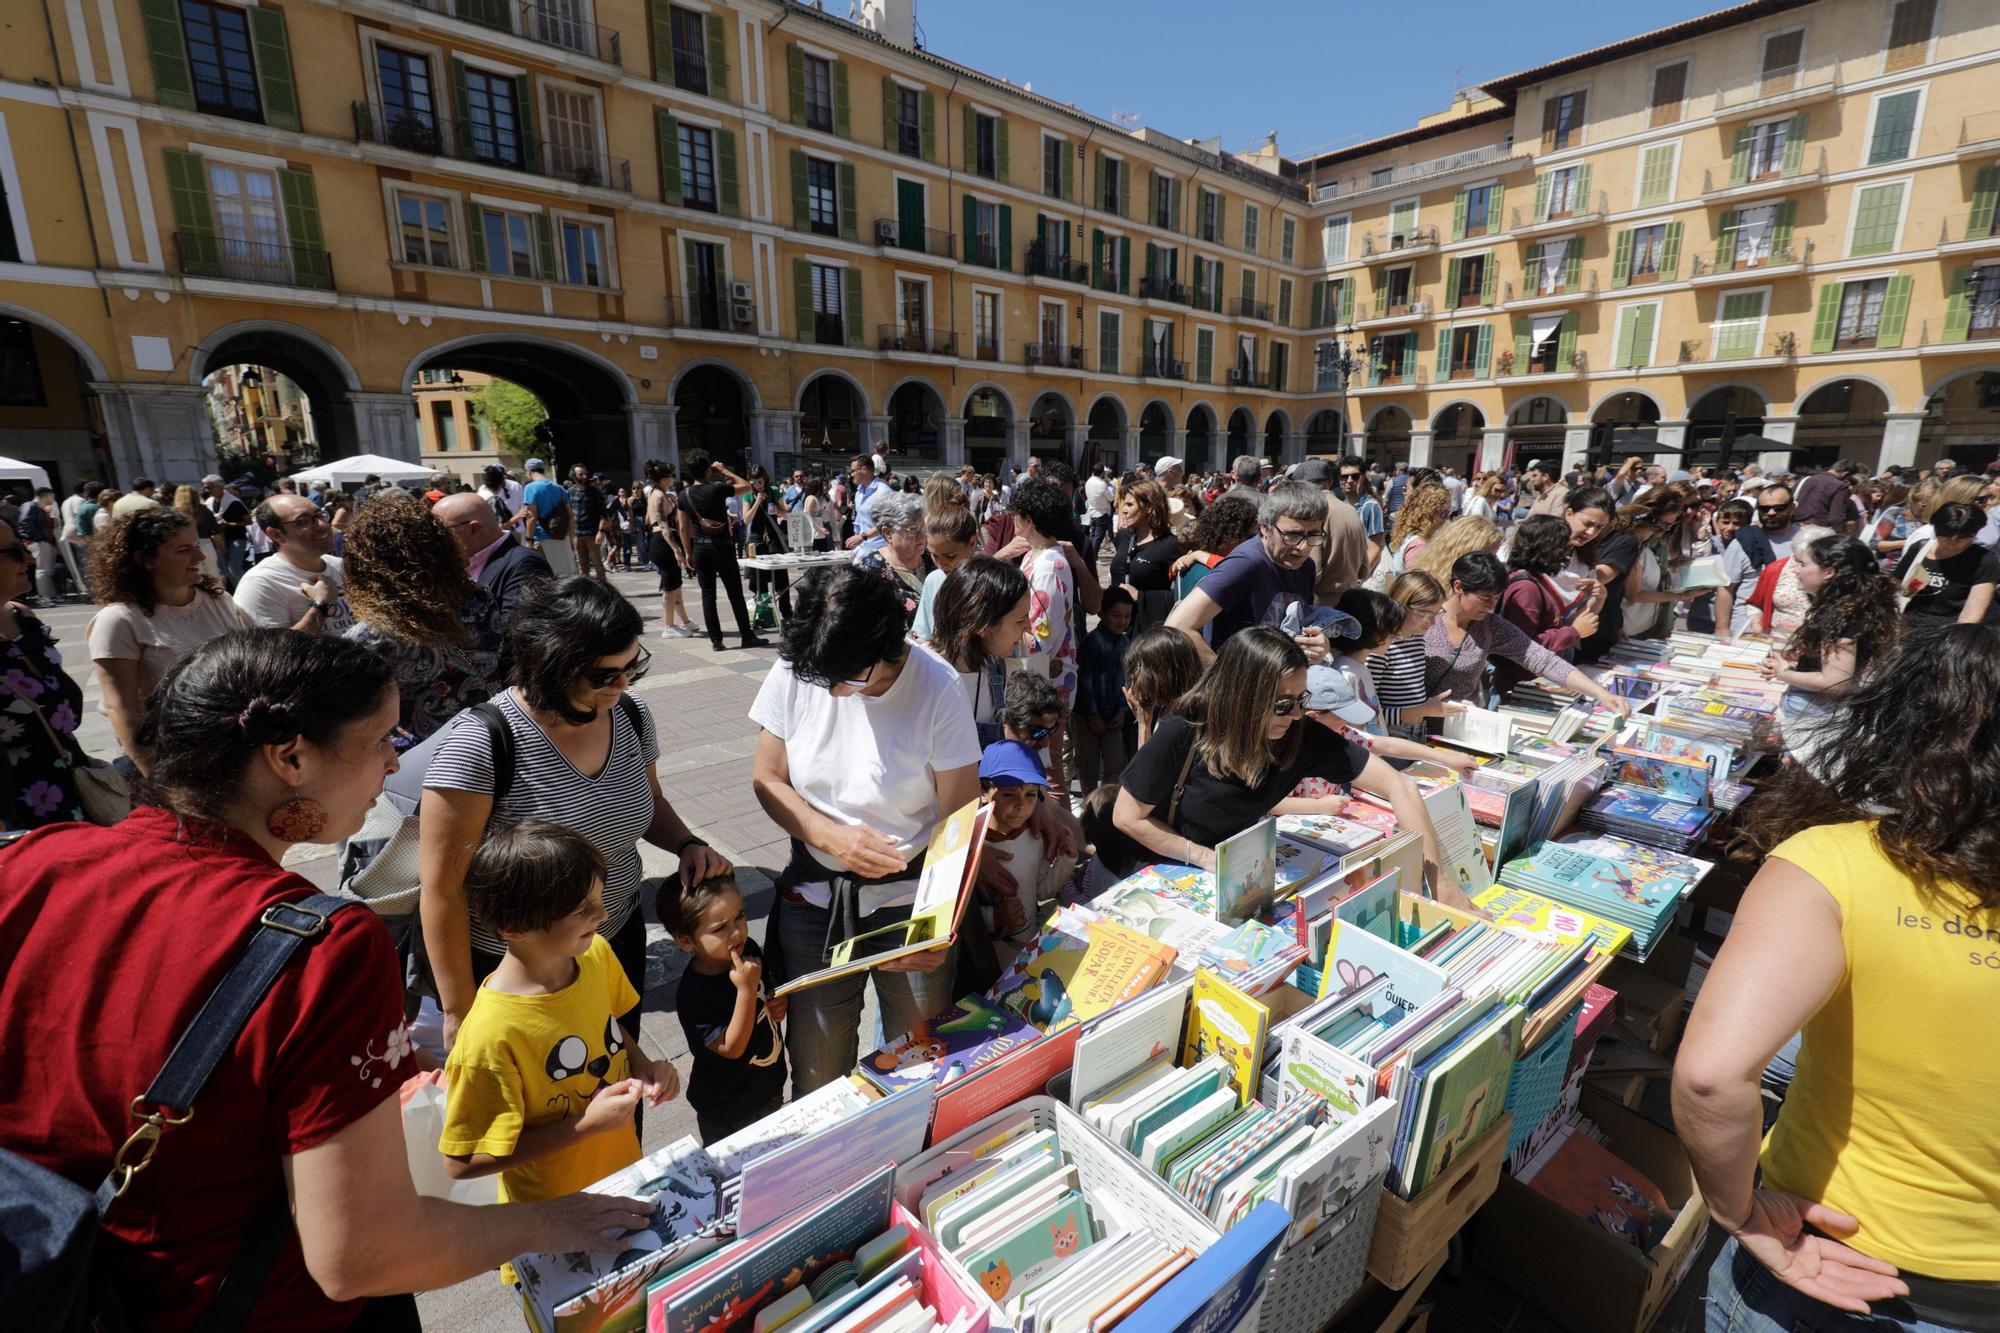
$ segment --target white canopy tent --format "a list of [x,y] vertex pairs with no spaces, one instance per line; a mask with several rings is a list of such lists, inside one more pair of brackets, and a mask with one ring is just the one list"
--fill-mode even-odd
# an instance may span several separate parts
[[315,481],[325,481],[335,485],[358,484],[373,475],[388,483],[428,480],[437,470],[375,454],[362,454],[326,463],[291,474],[294,481],[305,484]]
[[0,481],[26,480],[37,488],[49,486],[50,480],[46,470],[36,465],[5,457],[0,457]]

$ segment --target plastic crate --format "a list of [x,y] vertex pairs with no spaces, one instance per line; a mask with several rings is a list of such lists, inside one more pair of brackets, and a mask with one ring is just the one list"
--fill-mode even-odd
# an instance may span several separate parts
[[[1080,1185],[1107,1236],[1137,1229],[1149,1232],[1172,1244],[1187,1246],[1199,1253],[1215,1243],[1221,1235],[1210,1221],[1062,1103],[1043,1095],[1023,1100],[975,1124],[897,1168],[896,1199],[906,1210],[917,1211],[925,1186],[974,1159],[974,1149],[988,1141],[1001,1126],[1026,1113],[1037,1131],[1054,1130],[1060,1149],[1076,1167]],[[986,1305],[993,1333],[1011,1333],[1015,1326],[1006,1310],[986,1298],[978,1282],[952,1255],[941,1256],[956,1282]],[[1255,1305],[1238,1327],[1257,1329]]]
[[1271,1266],[1255,1326],[1267,1333],[1284,1333],[1324,1327],[1361,1286],[1367,1275],[1366,1266],[1382,1194],[1382,1177],[1370,1181],[1354,1200],[1308,1235],[1281,1248]]
[[1565,1015],[1541,1044],[1525,1053],[1513,1063],[1504,1105],[1512,1118],[1512,1128],[1503,1156],[1511,1156],[1557,1105],[1566,1076],[1581,1008],[1580,1004]]

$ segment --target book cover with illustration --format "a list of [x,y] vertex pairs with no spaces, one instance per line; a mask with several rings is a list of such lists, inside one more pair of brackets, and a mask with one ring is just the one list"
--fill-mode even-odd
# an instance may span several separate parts
[[1631,746],[1613,746],[1609,751],[1611,764],[1610,779],[1614,784],[1668,800],[1706,807],[1709,801],[1709,785],[1716,773],[1707,759],[1688,758],[1671,752],[1649,750]]
[[1342,1122],[1330,1122],[1320,1128],[1309,1145],[1280,1167],[1272,1196],[1293,1218],[1290,1240],[1296,1243],[1336,1217],[1385,1172],[1399,1104],[1385,1097],[1370,1104]]
[[1276,820],[1268,818],[1216,845],[1215,893],[1216,917],[1233,922],[1256,917],[1272,902],[1276,888]]
[[1200,916],[1213,919],[1217,916],[1214,877],[1208,872],[1189,865],[1162,862],[1144,867],[1122,882],[1130,888],[1139,889]]
[[981,996],[968,996],[860,1059],[860,1074],[887,1093],[922,1082],[947,1084],[1044,1035],[1018,1014]]
[[1447,986],[1447,976],[1441,968],[1418,958],[1377,935],[1337,922],[1329,946],[1321,998],[1353,992],[1381,975],[1390,978],[1381,999],[1369,1008],[1370,1017],[1384,1017],[1392,1009],[1407,1013],[1435,998]]
[[1572,944],[1588,937],[1607,953],[1615,954],[1630,941],[1632,933],[1629,928],[1526,890],[1502,883],[1476,897],[1473,901],[1501,928],[1531,935],[1548,935]]
[[1067,983],[1072,1013],[1080,1022],[1094,1017],[1147,990],[1165,976],[1178,955],[1177,950],[1127,926],[1101,917],[1089,923],[1087,944],[1080,963]]
[[1676,1216],[1658,1185],[1587,1135],[1572,1130],[1564,1142],[1549,1155],[1527,1181],[1528,1187],[1644,1254],[1652,1251],[1671,1229]]
[[1196,973],[1191,1009],[1180,1064],[1190,1067],[1212,1056],[1223,1057],[1241,1104],[1247,1106],[1255,1095],[1270,1018],[1269,1008],[1205,968]]
[[[1277,818],[1278,832],[1285,838],[1308,844],[1342,858],[1381,840],[1387,834],[1380,828],[1342,816],[1287,814]],[[1356,811],[1357,805],[1350,804],[1348,811]]]
[[1561,842],[1545,842],[1528,854],[1503,867],[1503,878],[1507,883],[1569,903],[1585,905],[1617,905],[1624,908],[1642,908],[1651,916],[1663,910],[1693,882],[1685,876],[1658,873],[1632,863]]
[[1044,1032],[1073,1019],[1073,1008],[1068,996],[1068,984],[1081,964],[1087,942],[1046,924],[1041,934],[1014,959],[985,994],[986,1001],[1002,1006]]
[[1514,1060],[1518,1056],[1526,1014],[1524,1007],[1512,1004],[1438,1057],[1424,1080],[1417,1118],[1413,1125],[1403,1175],[1404,1193],[1412,1198],[1462,1155],[1502,1115]]
[[1189,907],[1184,902],[1159,894],[1154,882],[1143,871],[1114,886],[1090,905],[1101,915],[1175,949],[1181,957],[1195,958],[1228,934],[1231,927]]
[[1332,910],[1333,918],[1344,924],[1388,940],[1393,940],[1400,876],[1399,869],[1391,872],[1369,883],[1336,903]]
[[962,1255],[963,1264],[992,1301],[999,1305],[1016,1292],[1023,1291],[1098,1239],[1095,1222],[1083,1195],[1072,1192],[1014,1234],[985,1249]]

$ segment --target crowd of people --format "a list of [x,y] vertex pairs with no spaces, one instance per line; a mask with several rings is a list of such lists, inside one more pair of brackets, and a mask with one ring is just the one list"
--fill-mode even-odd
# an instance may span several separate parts
[[[564,485],[539,458],[471,487],[247,488],[207,478],[208,494],[26,495],[0,514],[0,747],[6,777],[0,864],[0,1035],[22,1066],[0,1091],[0,1147],[92,1188],[144,1113],[133,1099],[270,906],[308,894],[286,853],[354,837],[398,765],[421,766],[416,924],[396,938],[368,911],[339,912],[273,990],[191,1121],[154,1124],[159,1165],[133,1178],[104,1221],[116,1281],[164,1326],[191,1327],[274,1200],[294,1217],[257,1297],[259,1313],[319,1326],[410,1327],[408,1292],[460,1280],[524,1251],[617,1248],[603,1233],[637,1225],[630,1201],[575,1192],[638,1156],[635,1116],[683,1093],[680,1075],[639,1041],[646,965],[643,841],[677,858],[652,910],[691,962],[675,1004],[694,1056],[685,1094],[709,1142],[854,1068],[868,986],[889,1034],[906,1030],[1000,970],[1056,902],[1085,901],[1143,863],[1213,867],[1218,844],[1275,813],[1337,812],[1359,790],[1421,838],[1426,891],[1467,910],[1406,765],[1473,761],[1436,741],[1445,717],[1532,677],[1624,714],[1587,669],[1620,641],[1693,628],[1772,637],[1765,673],[1786,685],[1781,788],[1749,822],[1771,856],[1697,1014],[1683,1098],[1715,1133],[1692,1153],[1745,1292],[1762,1271],[1808,1301],[1889,1299],[1891,1265],[1946,1280],[2000,1275],[1971,1239],[1927,1271],[1913,1246],[1947,1223],[1991,1237],[1975,1188],[1930,1212],[1899,1196],[1870,1216],[1880,1164],[1851,1156],[1864,1130],[1781,1119],[1776,1172],[1752,1193],[1739,1078],[1804,1026],[1800,1104],[1819,1108],[1925,1058],[1884,1029],[1836,1033],[1828,1007],[1865,975],[1844,915],[1889,902],[1860,874],[1991,912],[2000,868],[1982,813],[2000,803],[2000,470],[1868,476],[1848,461],[1802,477],[1624,464],[1473,475],[1340,457],[1280,469],[1252,456],[1202,476],[1170,456],[1121,474],[1035,458],[1003,481],[966,468],[916,479],[862,453],[839,476],[774,478],[695,452],[620,489],[578,467]],[[646,617],[606,576],[645,565],[659,577],[659,636],[724,638],[726,600],[742,647],[775,649],[753,705],[755,798],[791,844],[761,943],[750,935],[736,874],[662,791]],[[995,807],[970,926],[960,943],[772,1000],[775,983],[824,966],[833,943],[906,920],[934,829],[974,800]],[[452,1175],[499,1174],[503,1207],[477,1214],[410,1189],[394,1092],[419,1062],[403,1020],[424,999],[440,1011],[450,1099],[440,1149]],[[86,637],[129,814],[76,740],[84,692],[31,603],[56,603],[65,578],[99,604]],[[852,553],[835,567],[741,578],[744,554],[788,548]],[[1910,1111],[1910,1141],[1978,1138],[1959,1111]],[[1922,982],[1935,1014],[1980,1010],[1959,971]],[[1976,1068],[1960,1076],[1954,1106],[1995,1090]],[[1846,1246],[1851,1214],[1900,1222]],[[1760,1023],[1724,1030],[1730,1006],[1762,1006]],[[1865,1053],[1885,1063],[1861,1077],[1828,1064]],[[1757,970],[1760,930],[1790,971]],[[683,570],[702,588],[702,626],[687,613]]]

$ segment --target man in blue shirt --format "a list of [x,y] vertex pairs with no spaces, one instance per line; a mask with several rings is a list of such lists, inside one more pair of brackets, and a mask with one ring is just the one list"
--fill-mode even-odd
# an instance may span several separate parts
[[[1165,623],[1188,634],[1204,662],[1213,660],[1213,651],[1239,630],[1263,623],[1276,623],[1292,601],[1313,604],[1317,571],[1310,555],[1327,528],[1327,504],[1322,491],[1307,482],[1289,481],[1274,486],[1263,498],[1259,508],[1260,539],[1241,543],[1177,604]],[[1311,662],[1322,661],[1328,648],[1324,632],[1314,627],[1298,637]],[[1203,640],[1203,627],[1210,627],[1211,643]]]
[[880,535],[874,523],[872,510],[875,500],[892,492],[892,488],[876,476],[871,457],[865,454],[855,456],[850,462],[848,470],[853,489],[854,533],[846,541],[845,546],[856,551],[857,558],[886,545],[886,539]]
[[1379,556],[1385,541],[1387,526],[1382,505],[1369,490],[1366,462],[1358,456],[1348,455],[1340,458],[1337,465],[1338,494],[1356,509],[1369,542],[1372,568],[1374,559]]
[[571,577],[578,572],[575,556],[567,538],[556,538],[546,525],[558,511],[569,512],[569,496],[565,487],[548,476],[544,460],[528,459],[525,468],[528,481],[524,488],[522,509],[515,517],[516,522],[533,521],[532,537],[557,578]]

